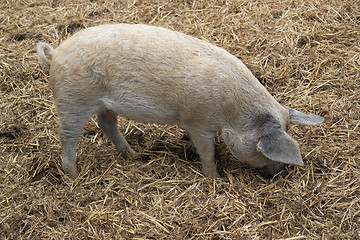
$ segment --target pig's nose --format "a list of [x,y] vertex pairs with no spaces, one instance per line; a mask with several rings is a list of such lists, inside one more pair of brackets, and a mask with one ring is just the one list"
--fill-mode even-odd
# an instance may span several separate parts
[[263,177],[267,178],[271,178],[276,174],[281,172],[280,176],[282,177],[286,176],[285,167],[286,166],[282,163],[278,163],[274,162],[273,164],[269,164],[263,167],[259,168],[258,169],[258,170]]

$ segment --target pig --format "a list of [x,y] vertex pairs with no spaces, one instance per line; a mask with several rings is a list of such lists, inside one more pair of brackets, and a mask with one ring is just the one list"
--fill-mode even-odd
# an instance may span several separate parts
[[117,115],[136,121],[161,124],[176,124],[188,132],[201,160],[203,175],[212,178],[219,177],[214,157],[214,136],[219,132],[233,155],[238,160],[258,169],[265,174],[271,176],[278,172],[285,164],[304,165],[297,142],[286,133],[290,124],[317,125],[323,122],[323,117],[313,114],[307,114],[279,104],[244,64],[236,57],[225,50],[203,40],[161,27],[139,24],[109,24],[89,28],[79,31],[63,42],[55,49],[45,42],[37,43],[37,51],[41,62],[49,68],[49,86],[52,91],[59,120],[59,131],[62,150],[62,164],[65,171],[74,179],[78,176],[76,161],[76,143],[86,122],[93,114],[97,114],[98,125],[108,136],[118,150],[135,154],[117,127]]

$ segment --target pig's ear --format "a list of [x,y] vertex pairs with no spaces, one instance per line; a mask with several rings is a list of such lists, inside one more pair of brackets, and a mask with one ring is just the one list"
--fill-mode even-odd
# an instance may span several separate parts
[[263,154],[266,157],[273,161],[302,166],[304,165],[298,145],[295,140],[292,139],[286,132],[282,130],[280,126],[267,126],[271,128],[264,129],[262,136],[257,144],[257,150]]
[[290,122],[292,124],[304,125],[308,125],[312,126],[321,124],[324,120],[324,118],[318,115],[312,114],[305,114],[301,112],[291,108],[288,107],[284,107],[288,110],[289,114]]

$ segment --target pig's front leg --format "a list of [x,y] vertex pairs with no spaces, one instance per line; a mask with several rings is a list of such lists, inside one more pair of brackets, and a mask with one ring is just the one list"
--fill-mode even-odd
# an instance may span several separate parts
[[204,175],[210,178],[216,178],[220,177],[220,176],[217,170],[214,158],[215,150],[214,143],[214,139],[215,133],[213,132],[204,131],[191,129],[187,128],[196,149],[200,157],[202,164],[202,171]]

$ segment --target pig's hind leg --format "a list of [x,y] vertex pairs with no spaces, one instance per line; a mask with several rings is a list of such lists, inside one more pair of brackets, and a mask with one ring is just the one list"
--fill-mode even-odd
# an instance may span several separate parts
[[119,130],[117,124],[117,115],[114,111],[110,110],[104,110],[97,114],[99,127],[107,134],[111,141],[115,146],[118,151],[122,151],[126,150],[131,154],[136,154],[136,153],[130,146],[124,137]]
[[75,106],[61,101],[57,106],[59,119],[60,129],[59,128],[60,139],[62,147],[62,165],[66,173],[68,173],[74,180],[78,175],[76,163],[76,143],[80,135],[87,120],[90,118],[94,111],[91,107]]

